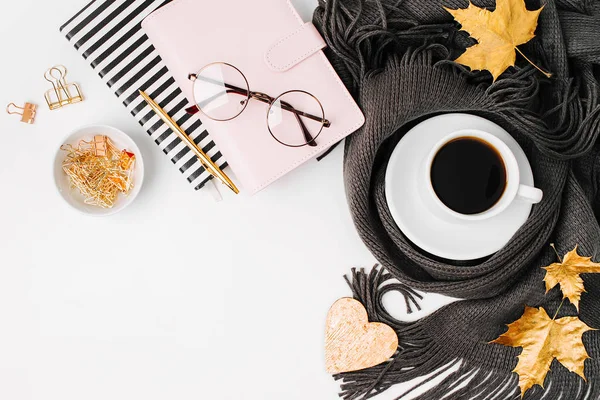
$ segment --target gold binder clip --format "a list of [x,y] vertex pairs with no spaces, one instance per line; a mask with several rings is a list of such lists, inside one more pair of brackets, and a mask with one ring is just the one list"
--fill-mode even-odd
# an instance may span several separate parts
[[[13,115],[11,114],[22,115],[21,122],[29,124],[33,124],[35,119],[37,106],[34,104],[29,103],[25,103],[24,107],[20,107],[13,103],[10,103],[6,108],[7,113]],[[12,111],[11,109],[12,106]]]
[[47,81],[49,81],[54,87],[45,93],[45,99],[51,111],[65,106],[83,101],[84,99],[78,84],[74,83],[67,83],[66,80],[67,71],[66,67],[59,65],[60,66],[55,66],[46,71],[44,76]]

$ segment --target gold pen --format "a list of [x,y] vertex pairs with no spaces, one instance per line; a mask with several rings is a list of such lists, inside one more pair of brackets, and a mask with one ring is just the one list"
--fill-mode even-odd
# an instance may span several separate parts
[[238,194],[239,190],[231,180],[196,144],[157,103],[148,96],[145,92],[140,90],[139,93],[149,105],[152,109],[167,125],[192,151],[198,158],[208,173],[219,180],[236,194]]

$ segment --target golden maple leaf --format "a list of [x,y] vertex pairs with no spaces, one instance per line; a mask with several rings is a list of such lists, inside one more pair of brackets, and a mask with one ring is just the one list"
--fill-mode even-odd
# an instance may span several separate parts
[[526,43],[535,37],[535,32],[539,15],[544,7],[534,11],[527,10],[523,0],[497,0],[495,12],[477,7],[470,2],[468,8],[453,10],[444,7],[454,18],[458,22],[462,25],[462,29],[468,32],[479,43],[470,47],[455,61],[469,67],[473,70],[487,70],[492,74],[494,81],[510,66],[514,66],[516,59],[515,49],[533,65],[549,77],[550,75],[542,71],[526,57],[516,46]]
[[585,292],[584,283],[580,275],[582,273],[600,273],[600,263],[591,262],[591,257],[583,257],[577,254],[577,246],[564,256],[561,263],[554,263],[544,268],[546,272],[544,279],[546,286],[546,293],[559,284],[564,298],[568,298],[571,303],[579,310],[579,303],[582,293]]
[[516,321],[508,325],[508,331],[495,340],[491,342],[513,347],[523,347],[522,351],[518,358],[518,362],[514,370],[519,376],[519,385],[522,397],[535,384],[542,386],[554,357],[570,371],[575,373],[586,380],[584,373],[584,363],[586,359],[590,358],[582,341],[582,334],[593,329],[589,327],[577,317],[565,317],[558,319],[551,319],[543,308],[526,307],[522,317]]

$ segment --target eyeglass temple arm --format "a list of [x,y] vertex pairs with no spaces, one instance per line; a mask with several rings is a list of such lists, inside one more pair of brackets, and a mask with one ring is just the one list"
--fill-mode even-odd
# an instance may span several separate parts
[[282,108],[281,106],[281,108],[287,111],[292,112],[296,115],[296,117],[302,116],[310,119],[315,121],[323,123],[323,127],[329,128],[331,125],[330,121],[326,119],[312,115],[313,114],[306,113],[298,110],[288,103],[281,101]]
[[[282,106],[281,108],[287,111],[295,113],[298,116],[302,116],[310,119],[315,121],[323,123],[324,127],[329,128],[331,125],[330,121],[295,109],[295,108],[288,104],[287,107],[282,101]],[[225,87],[232,90],[233,93],[236,93],[241,95],[248,96],[248,92],[246,90],[230,84],[224,83]],[[268,104],[270,104],[272,100],[268,100],[262,97],[257,95],[253,92],[249,92],[251,97]],[[190,114],[194,114],[199,112],[198,106],[193,106],[185,110]],[[201,79],[205,81],[214,83],[223,84],[215,80],[209,78],[203,77]],[[198,78],[196,74],[189,74],[188,77],[192,81]],[[212,97],[204,101],[211,101],[214,99]]]
[[316,147],[317,145],[313,137],[310,133],[301,119],[300,120],[299,112],[295,112],[296,110],[288,103],[281,101],[282,108],[284,107],[288,107],[292,109],[295,117],[302,130],[303,134],[308,146],[312,147]]

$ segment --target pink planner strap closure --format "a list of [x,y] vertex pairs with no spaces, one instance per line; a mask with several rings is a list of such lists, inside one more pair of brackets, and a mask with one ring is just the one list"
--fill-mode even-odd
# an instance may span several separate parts
[[270,46],[265,55],[265,61],[272,71],[283,72],[288,70],[317,52],[326,47],[326,44],[318,31],[312,23],[308,22],[288,35],[280,39]]

